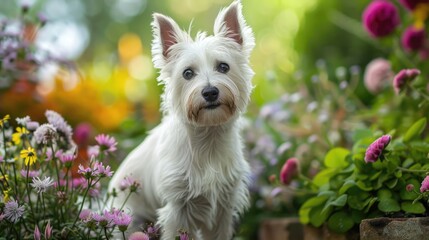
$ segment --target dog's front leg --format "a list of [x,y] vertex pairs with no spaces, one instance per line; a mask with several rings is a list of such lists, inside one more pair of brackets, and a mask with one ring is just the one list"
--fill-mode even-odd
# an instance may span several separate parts
[[170,240],[174,239],[178,235],[178,231],[182,229],[188,231],[191,236],[195,239],[200,239],[199,234],[194,225],[188,218],[191,214],[188,211],[188,209],[185,204],[177,202],[168,202],[165,206],[157,210],[158,216],[158,223],[161,228],[162,234],[161,240]]
[[234,232],[233,225],[233,220],[232,211],[231,209],[227,210],[223,209],[218,212],[217,217],[217,225],[216,225],[211,229],[207,228],[207,226],[203,224],[202,231],[203,239],[206,240],[228,240],[232,239],[233,233]]

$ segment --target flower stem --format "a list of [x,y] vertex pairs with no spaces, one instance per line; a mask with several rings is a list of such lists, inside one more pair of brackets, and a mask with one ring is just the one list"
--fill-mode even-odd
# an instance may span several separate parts
[[119,211],[121,211],[125,205],[132,193],[131,190],[130,192],[127,196],[120,208]]
[[72,225],[71,229],[73,229],[75,226],[79,218],[79,216],[83,208],[85,201],[86,198],[89,191],[90,187],[92,183],[92,179],[89,179],[88,182],[88,187],[87,187],[82,199],[82,202],[79,208],[79,212],[78,210],[77,215]]
[[420,173],[426,173],[429,171],[425,170],[414,170],[408,169],[401,167],[398,166],[397,169],[398,169],[405,172]]

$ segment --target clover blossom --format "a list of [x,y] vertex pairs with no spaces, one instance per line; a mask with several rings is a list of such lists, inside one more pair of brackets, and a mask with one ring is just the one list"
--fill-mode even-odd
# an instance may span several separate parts
[[365,29],[369,32],[371,36],[377,38],[384,37],[391,34],[396,28],[400,24],[400,20],[397,8],[390,2],[382,0],[376,0],[371,2],[364,11],[362,17]]
[[287,160],[283,166],[280,172],[280,182],[286,185],[290,184],[293,178],[299,174],[298,165],[298,159],[296,158],[291,158]]
[[391,69],[391,65],[389,61],[385,59],[381,58],[377,58],[377,59],[372,60],[366,67],[364,75],[364,83],[369,92],[375,94],[381,91],[386,84],[386,83],[390,83],[390,82],[394,75]]
[[416,69],[403,69],[397,74],[395,76],[393,80],[393,86],[396,93],[397,94],[398,94],[403,90],[407,83],[408,83],[413,80],[419,75],[420,75],[420,70]]
[[424,180],[423,180],[421,184],[420,191],[421,193],[425,192],[429,190],[429,176],[426,176]]
[[8,220],[13,223],[17,223],[18,221],[23,215],[25,211],[25,207],[23,206],[19,206],[18,202],[15,200],[10,200],[5,204],[4,211],[4,217]]
[[380,156],[381,156],[382,152],[390,142],[391,138],[391,136],[389,135],[383,135],[372,143],[369,146],[366,151],[365,155],[365,159],[364,159],[366,163],[373,162],[377,161]]

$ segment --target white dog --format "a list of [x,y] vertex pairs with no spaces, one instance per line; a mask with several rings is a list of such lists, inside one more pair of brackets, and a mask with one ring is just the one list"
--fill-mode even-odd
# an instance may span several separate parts
[[[246,109],[252,88],[251,80],[254,74],[249,65],[249,56],[254,46],[254,37],[252,31],[246,24],[242,14],[240,1],[235,1],[228,7],[220,11],[214,23],[214,35],[210,37],[200,31],[193,40],[188,33],[181,30],[174,20],[161,14],[153,14],[154,19],[152,24],[154,36],[152,50],[154,66],[160,69],[159,83],[164,85],[164,93],[162,97],[162,108],[164,116],[160,125],[153,129],[143,143],[134,150],[123,162],[110,182],[109,191],[119,188],[121,180],[128,176],[140,182],[141,190],[129,199],[124,209],[132,212],[134,219],[156,222],[162,229],[162,240],[173,240],[179,229],[185,229],[195,239],[214,239],[227,240],[232,238],[234,231],[234,221],[249,205],[248,186],[250,169],[242,154],[243,145],[240,136],[240,117]],[[127,194],[118,191],[119,195],[115,200],[114,206],[120,207]]]

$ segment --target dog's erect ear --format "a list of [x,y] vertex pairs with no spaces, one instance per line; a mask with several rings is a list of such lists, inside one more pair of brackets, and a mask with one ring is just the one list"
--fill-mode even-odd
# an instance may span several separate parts
[[247,26],[242,14],[242,6],[239,0],[236,0],[228,7],[220,11],[215,21],[214,27],[214,31],[215,35],[231,38],[236,42],[241,45],[244,51],[248,51],[250,53],[254,46],[254,37],[251,29]]
[[169,56],[170,52],[172,46],[183,40],[184,33],[179,27],[175,21],[169,17],[163,15],[158,13],[154,13],[153,16],[152,28],[154,37],[152,44],[152,52],[154,59],[155,67],[162,67]]

